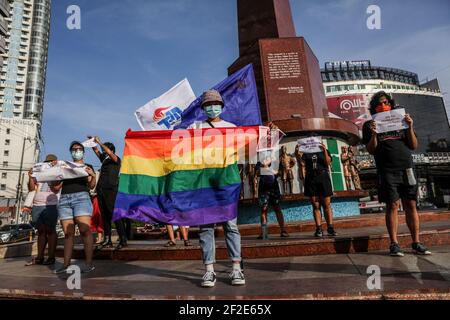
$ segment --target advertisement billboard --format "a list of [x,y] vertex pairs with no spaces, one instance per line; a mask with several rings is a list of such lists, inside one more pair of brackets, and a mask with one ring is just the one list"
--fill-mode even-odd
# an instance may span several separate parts
[[327,102],[329,114],[330,117],[339,118],[351,121],[357,125],[361,130],[365,121],[372,119],[369,112],[369,98],[362,94],[358,94],[356,95],[350,95],[335,97],[328,97]]

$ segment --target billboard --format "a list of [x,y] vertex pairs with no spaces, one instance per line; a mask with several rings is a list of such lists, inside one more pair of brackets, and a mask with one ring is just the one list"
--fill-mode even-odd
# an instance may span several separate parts
[[350,95],[335,97],[328,97],[327,100],[329,115],[331,117],[343,119],[351,121],[357,125],[361,130],[365,121],[370,120],[371,118],[369,110],[369,99],[366,95],[362,94],[358,94],[354,95]]

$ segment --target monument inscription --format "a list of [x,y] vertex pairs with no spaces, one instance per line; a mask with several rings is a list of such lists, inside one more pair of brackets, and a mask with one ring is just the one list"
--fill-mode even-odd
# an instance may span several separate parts
[[301,70],[299,56],[298,52],[286,52],[284,53],[268,53],[267,58],[269,70],[269,76],[271,80],[278,79],[288,79],[299,78],[301,75]]

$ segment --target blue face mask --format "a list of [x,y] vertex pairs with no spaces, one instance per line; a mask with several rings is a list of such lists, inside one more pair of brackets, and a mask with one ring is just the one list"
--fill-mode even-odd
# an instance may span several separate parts
[[222,106],[220,105],[212,105],[204,107],[204,110],[208,118],[212,119],[216,118],[220,116],[222,112]]
[[71,153],[73,160],[78,161],[82,160],[84,156],[84,152],[80,150],[76,150],[78,151],[72,151]]

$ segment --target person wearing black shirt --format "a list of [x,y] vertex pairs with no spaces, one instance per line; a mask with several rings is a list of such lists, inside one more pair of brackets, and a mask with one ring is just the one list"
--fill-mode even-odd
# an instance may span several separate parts
[[[398,211],[401,199],[405,211],[406,221],[413,240],[412,249],[419,254],[430,254],[430,252],[419,240],[419,218],[416,206],[417,200],[417,184],[415,180],[413,168],[413,163],[411,151],[416,149],[418,145],[416,134],[413,127],[414,122],[410,115],[406,114],[405,120],[409,127],[408,129],[383,133],[377,133],[377,126],[375,121],[367,121],[363,127],[363,142],[366,146],[367,150],[370,154],[374,155],[377,169],[378,179],[378,193],[379,201],[386,203],[386,222],[391,242],[390,249],[390,255],[395,256],[402,256],[404,255],[398,243],[397,235],[398,227]],[[370,111],[372,115],[381,112],[389,111],[395,108],[395,102],[387,93],[380,91],[373,96],[370,103]]]
[[71,263],[71,258],[73,250],[75,231],[75,225],[77,225],[83,240],[86,259],[86,267],[81,271],[85,273],[93,271],[95,268],[92,263],[93,249],[93,236],[90,228],[91,222],[91,217],[93,209],[89,191],[95,188],[96,182],[96,176],[92,166],[84,163],[84,147],[79,141],[75,141],[70,144],[70,150],[74,163],[84,165],[88,176],[63,181],[62,189],[58,207],[58,215],[62,225],[65,234],[64,247],[64,264],[62,268],[55,270],[55,273],[66,273]]
[[[104,221],[104,241],[98,248],[112,247],[111,234],[113,213],[114,209],[116,196],[118,191],[119,177],[121,164],[121,160],[115,153],[115,146],[111,143],[102,143],[99,137],[95,137],[95,141],[101,148],[103,152],[101,152],[97,147],[93,147],[93,150],[102,164],[101,167],[99,180],[97,184],[97,191],[100,210]],[[115,222],[115,223],[119,238],[119,243],[116,247],[117,250],[127,246],[127,238],[124,224],[121,218]]]
[[333,236],[337,235],[333,225],[333,214],[331,206],[331,197],[333,193],[329,170],[329,167],[332,161],[331,155],[323,143],[321,146],[322,152],[312,153],[304,153],[302,156],[302,163],[300,177],[304,182],[304,195],[309,197],[312,205],[314,218],[316,227],[315,237],[323,237],[322,224],[322,218],[321,207],[323,208],[325,219],[327,223],[327,231],[328,235]]
[[269,206],[271,206],[275,212],[278,223],[280,227],[280,237],[290,237],[285,228],[285,223],[280,204],[281,200],[281,194],[277,178],[278,178],[279,173],[271,168],[272,164],[272,157],[270,153],[262,152],[260,155],[262,161],[257,164],[256,169],[259,174],[258,195],[258,201],[261,208],[261,233],[258,239],[264,240],[268,239],[268,232],[267,219]]

